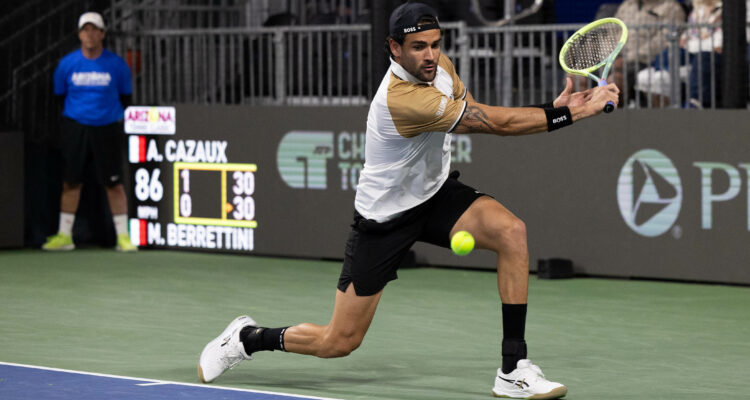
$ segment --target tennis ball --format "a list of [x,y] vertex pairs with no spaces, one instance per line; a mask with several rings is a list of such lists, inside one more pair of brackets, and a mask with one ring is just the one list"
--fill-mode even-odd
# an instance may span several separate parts
[[454,253],[461,256],[469,254],[473,250],[475,242],[474,238],[469,232],[465,231],[459,231],[454,234],[451,239],[451,248]]

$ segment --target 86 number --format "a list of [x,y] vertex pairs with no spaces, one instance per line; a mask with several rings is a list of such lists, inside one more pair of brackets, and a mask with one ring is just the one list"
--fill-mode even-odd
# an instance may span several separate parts
[[135,195],[138,200],[143,201],[150,200],[157,202],[161,200],[163,196],[163,186],[159,180],[160,172],[160,168],[155,168],[150,175],[146,168],[139,168],[135,174]]

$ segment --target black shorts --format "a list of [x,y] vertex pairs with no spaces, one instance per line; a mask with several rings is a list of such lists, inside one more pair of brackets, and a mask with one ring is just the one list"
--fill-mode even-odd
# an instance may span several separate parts
[[100,126],[83,125],[69,118],[62,118],[61,147],[63,162],[63,181],[70,184],[77,184],[82,182],[88,165],[93,166],[97,182],[107,187],[111,187],[122,182],[123,177],[122,166],[122,154],[124,146],[124,138],[121,122]]
[[394,219],[381,223],[365,218],[355,211],[353,225],[346,244],[344,263],[337,287],[344,292],[352,282],[357,296],[367,296],[375,294],[382,290],[388,282],[397,278],[397,269],[413,244],[417,241],[427,242],[446,248],[450,247],[450,232],[459,218],[475,200],[485,195],[458,181],[458,171],[454,171],[435,195],[425,202],[409,210]]

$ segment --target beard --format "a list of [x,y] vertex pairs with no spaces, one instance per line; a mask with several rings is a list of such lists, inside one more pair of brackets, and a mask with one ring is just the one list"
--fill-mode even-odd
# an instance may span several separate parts
[[[420,80],[424,82],[431,82],[435,79],[437,71],[437,63],[422,63],[420,66],[419,62],[409,62],[410,60],[402,58],[401,62],[402,67],[413,76]],[[424,68],[427,67],[435,67],[430,71],[426,71]]]
[[425,71],[424,68],[428,65],[416,66],[411,66],[408,68],[404,67],[409,73],[418,79],[425,82],[431,82],[435,79],[437,71],[437,67],[435,64],[431,64],[428,66],[436,66],[432,71]]
[[414,75],[419,79],[426,82],[431,82],[435,79],[437,70],[436,68],[430,72],[427,72],[421,69],[420,68],[418,75]]

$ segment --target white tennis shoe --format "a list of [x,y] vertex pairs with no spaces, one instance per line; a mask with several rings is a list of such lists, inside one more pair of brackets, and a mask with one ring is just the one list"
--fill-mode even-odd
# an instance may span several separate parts
[[249,360],[253,358],[245,352],[244,346],[239,337],[240,331],[246,326],[258,327],[257,323],[248,316],[241,316],[234,319],[220,335],[208,343],[204,348],[200,356],[198,367],[198,375],[202,383],[207,383],[211,382],[226,371],[232,368],[244,360]]
[[560,383],[548,381],[539,367],[533,364],[527,359],[518,360],[517,368],[508,374],[503,374],[502,369],[498,369],[494,387],[492,392],[495,397],[523,399],[557,399],[567,394],[567,388]]

